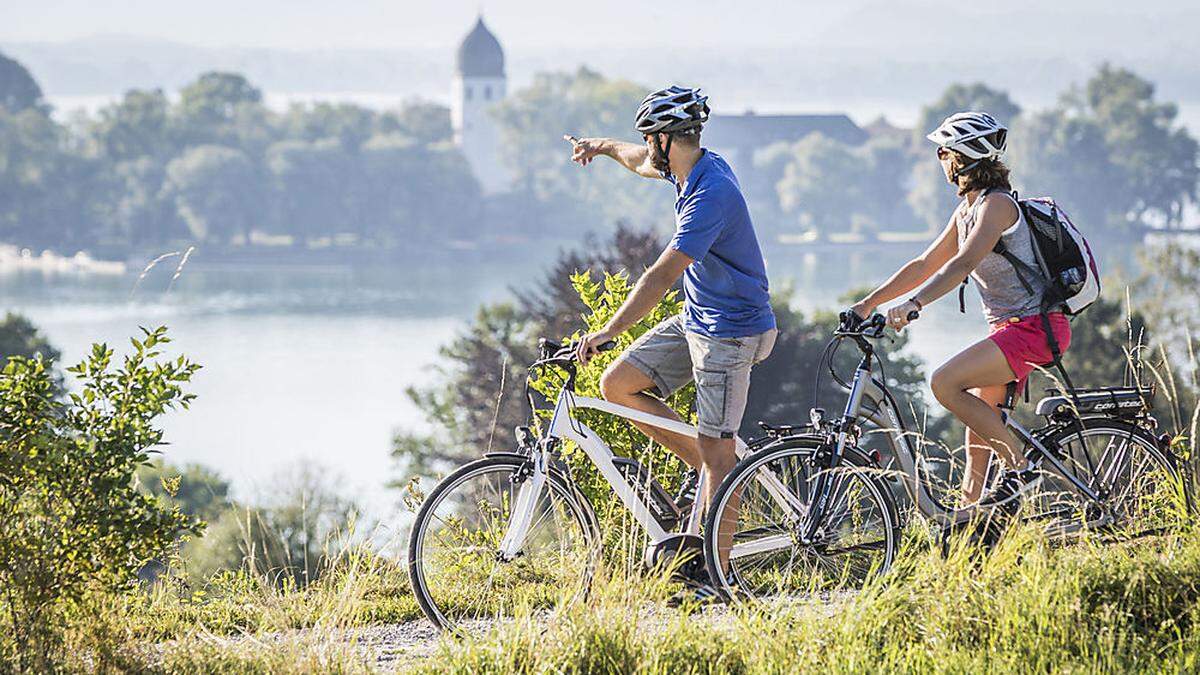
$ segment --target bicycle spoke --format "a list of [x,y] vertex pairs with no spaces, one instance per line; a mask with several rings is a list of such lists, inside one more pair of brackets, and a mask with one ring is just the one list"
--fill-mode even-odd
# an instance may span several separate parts
[[[869,489],[869,474],[849,467],[824,475],[830,478],[827,506],[818,527],[818,540],[804,546],[798,538],[805,530],[807,517],[796,519],[795,503],[806,509],[814,495],[812,488],[818,474],[807,452],[793,452],[765,462],[752,472],[748,469],[738,477],[737,488],[742,490],[742,503],[732,535],[734,548],[730,555],[731,575],[740,582],[742,590],[756,597],[796,595],[861,583],[874,570],[885,568],[890,561],[895,534],[877,500],[884,498],[878,488]],[[769,481],[755,478],[754,473],[773,476],[790,495],[785,499],[768,489]]]
[[420,585],[422,596],[435,607],[445,625],[456,625],[466,620],[506,615],[520,607],[551,607],[585,585],[593,562],[586,522],[565,497],[562,486],[548,479],[542,495],[535,501],[523,543],[514,560],[499,557],[500,545],[509,529],[518,487],[510,479],[518,465],[498,461],[489,465],[486,459],[477,472],[464,474],[439,494],[429,505],[421,531],[413,531],[420,544],[414,590]]
[[1069,534],[1100,524],[1110,533],[1126,536],[1129,532],[1160,530],[1181,518],[1173,502],[1178,479],[1152,438],[1123,424],[1100,420],[1088,422],[1082,433],[1070,428],[1057,443],[1065,468],[1090,489],[1102,496],[1102,503],[1097,503],[1082,496],[1066,477],[1050,472],[1035,497],[1035,519],[1048,521],[1047,532]]

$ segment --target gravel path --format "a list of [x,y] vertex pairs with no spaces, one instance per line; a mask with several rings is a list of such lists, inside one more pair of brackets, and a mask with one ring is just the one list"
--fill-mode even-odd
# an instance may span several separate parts
[[[254,637],[226,637],[217,640],[245,644],[246,640],[306,642],[308,638],[353,645],[364,661],[383,672],[403,672],[413,665],[433,655],[441,647],[443,635],[425,618],[404,623],[340,629],[333,633],[318,629],[304,629]],[[638,612],[637,623],[640,630],[651,632],[664,629],[673,621],[680,617],[679,611],[665,607],[662,603],[646,602]],[[715,630],[732,630],[736,625],[735,614],[724,606],[713,606],[692,614],[691,619],[703,622]],[[836,593],[814,600],[831,611],[850,593]],[[472,633],[485,633],[495,624],[493,620],[480,620],[465,628]],[[314,636],[313,630],[321,630]]]

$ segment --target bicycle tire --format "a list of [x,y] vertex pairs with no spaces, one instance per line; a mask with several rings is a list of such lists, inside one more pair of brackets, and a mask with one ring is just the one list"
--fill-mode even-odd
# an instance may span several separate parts
[[[807,476],[814,476],[819,469],[813,460],[824,439],[806,436],[782,439],[743,458],[723,481],[714,495],[704,530],[704,552],[711,583],[728,598],[747,598],[760,599],[779,594],[758,587],[750,572],[731,561],[729,571],[724,570],[719,562],[719,515],[725,511],[732,496],[737,494],[742,501],[738,513],[739,521],[747,514],[746,503],[753,500],[748,485],[762,471],[780,472],[774,465],[792,459],[808,468]],[[859,485],[879,520],[878,535],[881,540],[843,546],[844,552],[848,555],[858,551],[878,550],[882,554],[860,571],[861,579],[835,579],[834,589],[865,582],[867,578],[886,573],[894,561],[900,539],[901,527],[895,499],[876,465],[862,453],[850,447],[843,456],[843,464],[836,470],[849,480],[844,494],[849,495],[852,484]],[[811,545],[801,544],[793,535],[788,566],[797,559],[797,553],[819,566],[831,557],[836,548],[829,546],[831,539]],[[808,507],[811,495],[806,493],[808,477],[785,475],[781,480],[789,483],[801,504]],[[819,588],[814,578],[795,580],[810,591]],[[783,526],[775,523],[773,532],[775,537],[782,536]],[[733,537],[736,547],[738,535],[735,531]],[[776,586],[788,586],[789,580]]]
[[[1069,468],[1077,466],[1076,476],[1095,490],[1105,492],[1109,514],[1089,515],[1086,500],[1068,489],[1061,476],[1047,471],[1042,485],[1031,495],[1033,518],[1038,518],[1038,511],[1047,512],[1056,504],[1061,505],[1062,516],[1048,518],[1047,532],[1068,535],[1090,530],[1123,538],[1133,538],[1167,531],[1182,524],[1171,520],[1189,520],[1193,510],[1189,487],[1182,477],[1173,455],[1161,448],[1157,439],[1148,430],[1124,420],[1107,417],[1090,417],[1056,429],[1041,439]],[[1097,445],[1089,440],[1105,437],[1130,444],[1145,458],[1130,466],[1144,466],[1152,474],[1128,472],[1121,466],[1111,466],[1125,463],[1125,459],[1118,455],[1105,462],[1112,442],[1099,454],[1092,450]],[[1161,485],[1146,485],[1151,480],[1167,481]],[[1154,488],[1144,494],[1133,491]],[[1141,518],[1147,522],[1131,522]]]
[[[466,608],[456,612],[449,612],[451,603],[437,597],[453,595],[432,587],[433,579],[427,568],[431,529],[439,508],[455,490],[477,476],[493,474],[499,479],[512,481],[512,476],[528,471],[532,460],[523,455],[506,454],[484,458],[464,465],[440,481],[423,502],[412,525],[408,546],[408,571],[412,590],[424,615],[438,628],[444,630],[458,628],[465,622],[481,620],[485,628],[492,620],[500,618],[513,607],[498,603],[495,612],[489,614],[485,608]],[[586,596],[599,557],[600,531],[593,507],[587,499],[560,470],[550,469],[539,505],[548,498],[566,508],[582,539],[584,562],[576,577],[566,582],[577,584],[578,588],[572,600]],[[497,566],[525,561],[523,556],[504,564],[493,551],[493,559]],[[456,583],[469,583],[472,579],[463,571],[460,578],[454,577]],[[550,588],[554,598],[561,598],[561,585]],[[508,520],[505,515],[493,520],[506,526]],[[492,530],[490,539],[498,533]]]

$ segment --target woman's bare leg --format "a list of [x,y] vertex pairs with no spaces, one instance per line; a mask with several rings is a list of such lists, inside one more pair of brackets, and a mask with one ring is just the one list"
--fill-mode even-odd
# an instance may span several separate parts
[[1000,413],[995,406],[968,391],[973,389],[1003,386],[1016,379],[1002,352],[994,342],[985,338],[955,356],[936,370],[930,382],[935,398],[996,452],[1009,468],[1020,469],[1027,463],[1022,444],[1004,425]]
[[[985,486],[988,466],[992,452],[991,445],[968,427],[965,433],[965,445],[966,463],[962,485],[964,504],[971,504],[979,500]],[[972,388],[968,392],[996,409],[999,415],[999,405],[1004,402],[1007,392],[1007,385]]]

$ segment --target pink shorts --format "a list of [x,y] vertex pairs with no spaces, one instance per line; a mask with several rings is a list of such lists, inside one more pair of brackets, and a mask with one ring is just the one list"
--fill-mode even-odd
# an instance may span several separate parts
[[[992,324],[992,330],[988,337],[1000,348],[1016,378],[1019,387],[1023,386],[1030,373],[1037,367],[1049,364],[1053,359],[1040,315],[1032,315],[1019,318],[1013,318]],[[1071,336],[1071,328],[1068,319],[1060,312],[1049,313],[1049,322],[1061,352],[1065,353],[1070,346]]]

